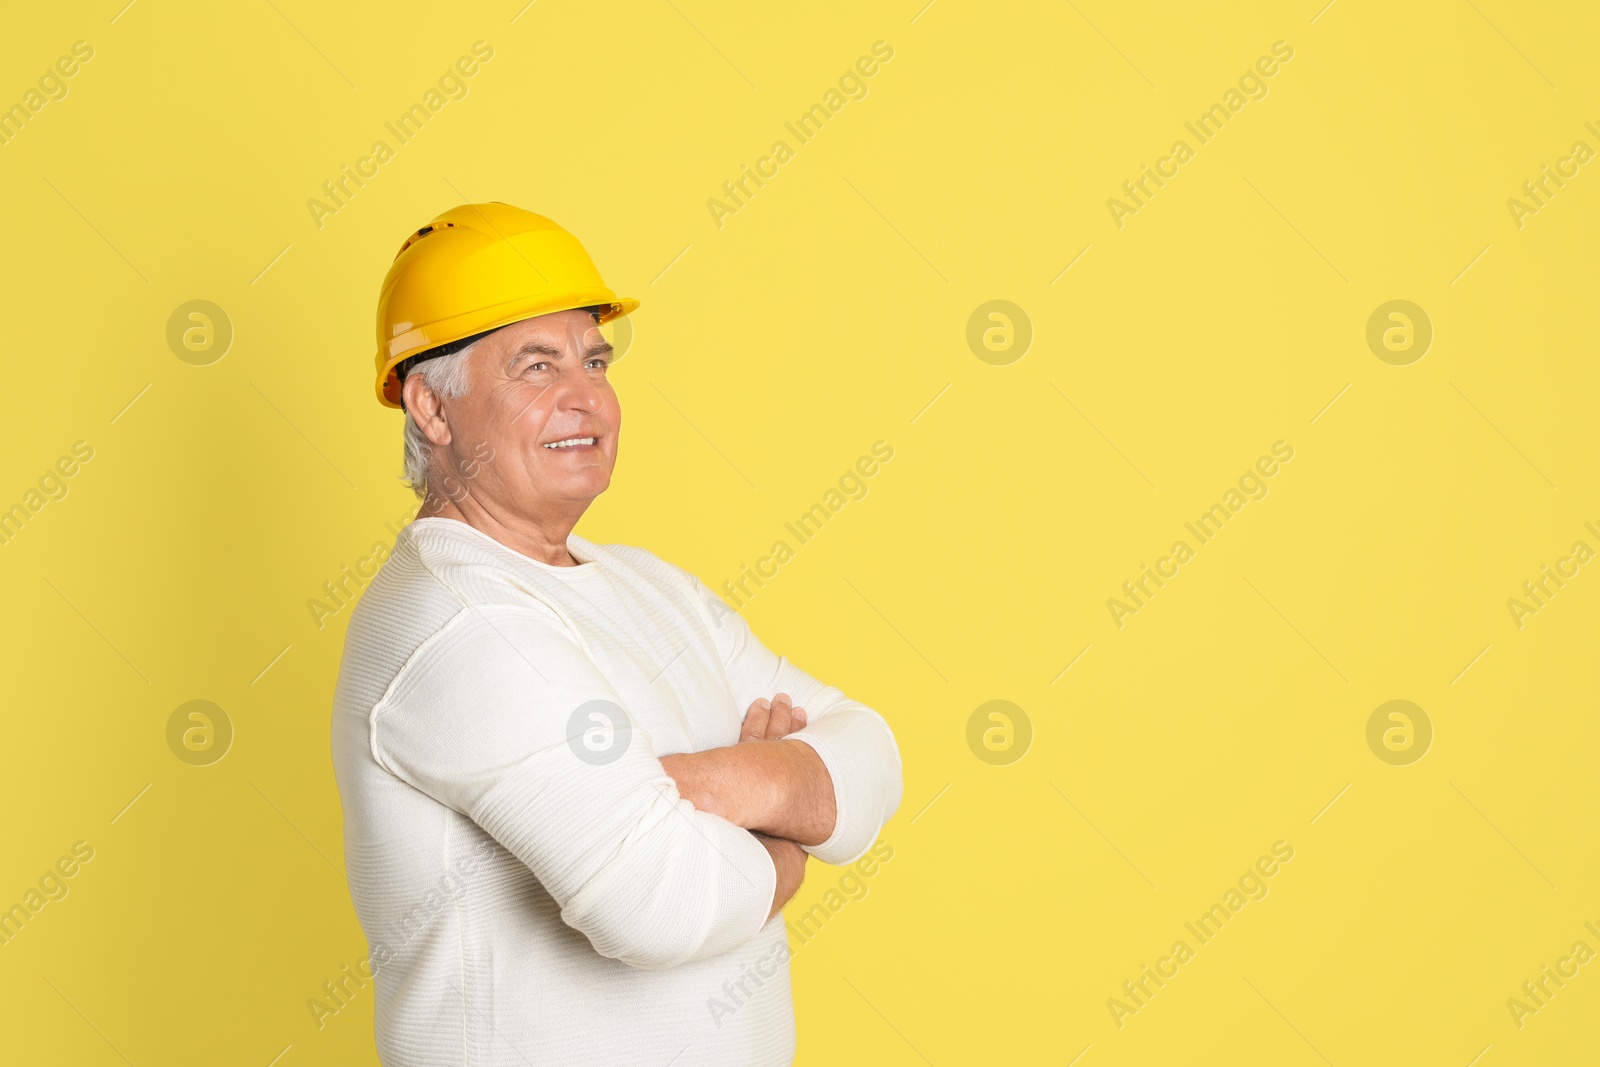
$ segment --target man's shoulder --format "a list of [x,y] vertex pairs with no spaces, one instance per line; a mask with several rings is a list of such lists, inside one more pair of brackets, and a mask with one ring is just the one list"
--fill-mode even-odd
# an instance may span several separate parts
[[[563,627],[560,613],[551,606],[548,594],[511,569],[491,549],[441,524],[413,523],[402,529],[389,555],[351,612],[343,649],[341,675],[364,683],[353,697],[357,705],[370,708],[407,666],[433,658],[434,651],[466,639],[480,632],[501,632],[522,622],[546,629]],[[511,654],[516,651],[498,640],[489,648]],[[458,648],[457,658],[464,663],[478,657],[462,656]]]

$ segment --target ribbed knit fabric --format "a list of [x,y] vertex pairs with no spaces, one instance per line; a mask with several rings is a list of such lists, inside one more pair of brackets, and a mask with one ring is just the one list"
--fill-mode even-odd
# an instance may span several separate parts
[[[657,757],[734,744],[747,706],[784,691],[807,710],[808,725],[793,735],[816,748],[834,782],[839,819],[830,840],[807,850],[824,863],[849,864],[869,848],[902,799],[900,755],[885,719],[765,648],[743,620],[690,574],[642,548],[567,540],[579,566],[558,567],[532,559],[457,520],[431,516],[410,523],[351,615],[334,702],[332,751],[343,807],[348,880],[375,972],[375,1039],[384,1067],[542,1067],[548,1065],[788,1065],[795,1054],[795,1027],[782,916],[767,921],[777,882],[770,856],[752,834],[683,800]],[[627,724],[608,736],[587,713],[622,708]]]

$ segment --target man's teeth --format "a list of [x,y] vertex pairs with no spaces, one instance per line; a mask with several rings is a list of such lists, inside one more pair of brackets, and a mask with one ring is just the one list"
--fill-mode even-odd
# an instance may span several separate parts
[[569,447],[577,445],[592,445],[597,440],[593,437],[579,437],[551,443],[544,444],[545,448],[558,448]]

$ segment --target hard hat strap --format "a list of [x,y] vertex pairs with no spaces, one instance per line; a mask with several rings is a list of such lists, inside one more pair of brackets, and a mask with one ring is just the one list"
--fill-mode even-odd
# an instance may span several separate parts
[[[466,337],[455,340],[410,356],[395,365],[394,370],[398,381],[403,386],[406,377],[416,364],[431,359],[455,354],[482,338],[502,327],[495,327]],[[402,408],[404,403],[402,394]]]

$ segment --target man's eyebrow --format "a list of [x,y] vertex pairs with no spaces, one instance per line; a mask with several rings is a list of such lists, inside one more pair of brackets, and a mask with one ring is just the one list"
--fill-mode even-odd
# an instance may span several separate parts
[[[533,341],[524,343],[507,358],[507,368],[514,366],[523,356],[536,354],[554,358],[560,358],[560,350],[544,342]],[[611,353],[615,350],[609,342],[602,340],[589,346],[585,354],[585,358]]]

